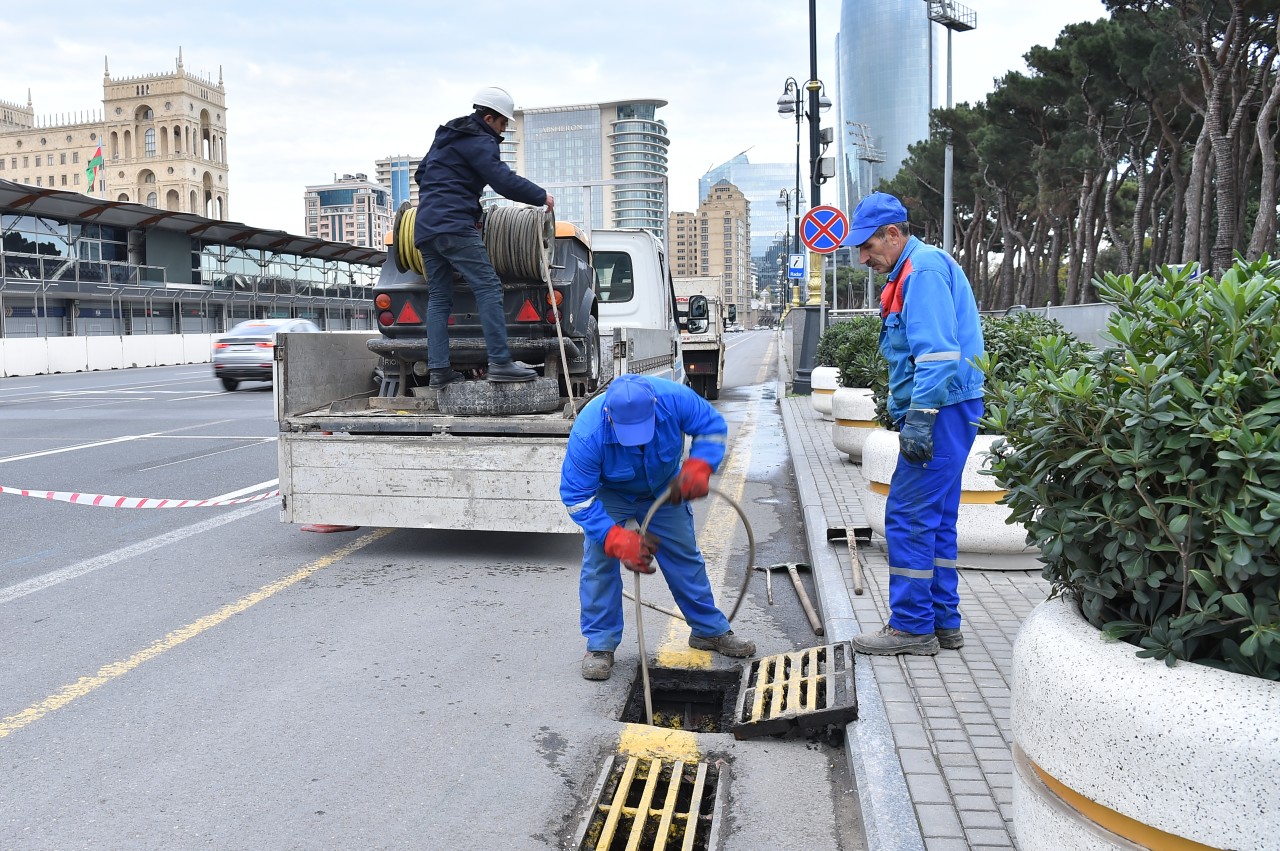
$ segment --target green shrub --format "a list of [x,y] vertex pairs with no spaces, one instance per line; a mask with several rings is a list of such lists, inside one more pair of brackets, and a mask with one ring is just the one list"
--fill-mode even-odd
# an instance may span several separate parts
[[857,315],[828,327],[820,339],[817,350],[817,365],[838,367],[840,374],[840,384],[845,387],[873,387],[887,385],[887,367],[878,349],[881,320],[877,315]]
[[984,373],[988,383],[1013,376],[1030,363],[1037,341],[1046,337],[1062,337],[1073,353],[1081,355],[1093,348],[1087,344],[1077,341],[1058,321],[1033,312],[1019,312],[1000,316],[983,315],[981,319],[986,357],[974,361]]
[[1280,679],[1280,367],[1280,268],[1266,262],[1238,263],[1218,280],[1193,280],[1190,268],[1134,278],[1109,276],[1098,283],[1101,296],[1115,306],[1106,334],[1118,345],[1081,360],[1063,337],[1047,337],[1035,342],[1033,360],[1014,374],[988,384],[985,426],[1006,435],[995,448],[994,475],[1009,492],[1006,502],[1041,552],[1055,594],[1075,592],[1086,619],[1111,635],[1141,647],[1138,656],[1193,661],[1267,679]]

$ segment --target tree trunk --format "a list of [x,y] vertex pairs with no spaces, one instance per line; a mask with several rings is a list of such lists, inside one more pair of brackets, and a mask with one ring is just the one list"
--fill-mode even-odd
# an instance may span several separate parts
[[[1259,209],[1247,250],[1247,258],[1255,259],[1274,250],[1277,226],[1277,134],[1272,132],[1271,126],[1280,104],[1280,81],[1273,75],[1271,89],[1259,113],[1255,127],[1255,134],[1261,161],[1259,200]],[[1280,28],[1277,28],[1277,48],[1280,49]]]
[[1202,247],[1201,238],[1203,231],[1205,197],[1208,181],[1209,161],[1211,152],[1208,120],[1203,120],[1193,156],[1191,172],[1186,185],[1186,222],[1179,262],[1201,261],[1202,257]]

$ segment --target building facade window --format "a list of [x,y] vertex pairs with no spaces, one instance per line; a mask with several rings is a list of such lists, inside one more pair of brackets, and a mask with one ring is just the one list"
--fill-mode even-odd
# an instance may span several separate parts
[[149,128],[145,131],[144,140],[145,156],[153,158],[156,154],[156,136],[154,128]]

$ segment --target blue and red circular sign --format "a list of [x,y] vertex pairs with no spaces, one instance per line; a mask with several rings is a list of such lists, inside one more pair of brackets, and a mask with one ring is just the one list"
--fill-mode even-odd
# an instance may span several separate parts
[[801,237],[805,245],[812,251],[822,254],[828,254],[839,248],[848,234],[849,227],[848,220],[844,213],[836,207],[823,205],[812,208],[801,220]]

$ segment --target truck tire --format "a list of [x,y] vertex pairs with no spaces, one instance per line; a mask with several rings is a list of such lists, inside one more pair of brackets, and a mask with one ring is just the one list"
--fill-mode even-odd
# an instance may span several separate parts
[[594,393],[601,385],[603,375],[602,366],[601,343],[599,333],[598,320],[594,315],[588,318],[586,333],[586,349],[587,371],[585,377],[588,394]]
[[718,400],[720,393],[720,389],[718,380],[718,376],[711,375],[703,377],[703,397],[709,401],[714,401]]
[[483,416],[547,413],[558,409],[560,399],[557,379],[540,377],[533,381],[512,383],[497,383],[486,381],[460,381],[448,384],[437,392],[437,405],[442,415]]

